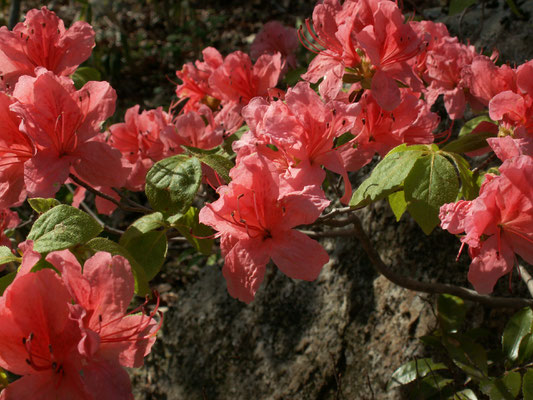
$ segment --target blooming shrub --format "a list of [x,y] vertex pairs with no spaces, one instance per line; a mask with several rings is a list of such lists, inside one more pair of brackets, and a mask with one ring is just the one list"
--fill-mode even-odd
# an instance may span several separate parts
[[[488,58],[450,36],[445,26],[428,21],[408,21],[395,1],[377,0],[325,0],[316,5],[313,16],[299,32],[275,22],[268,23],[252,45],[252,57],[240,50],[224,56],[211,46],[203,50],[203,59],[185,64],[176,74],[180,81],[172,107],[142,110],[139,104],[128,109],[122,121],[103,128],[115,109],[116,94],[108,82],[84,80],[77,67],[91,55],[95,35],[88,23],[76,22],[68,31],[61,20],[49,9],[33,10],[12,31],[0,27],[0,157],[1,259],[4,270],[0,279],[0,366],[21,377],[2,390],[0,399],[60,398],[101,399],[132,399],[131,386],[123,367],[140,367],[151,348],[162,322],[156,310],[145,312],[150,294],[149,283],[160,271],[166,258],[170,237],[180,235],[202,254],[209,255],[217,238],[224,261],[222,269],[229,295],[247,303],[253,301],[271,260],[287,277],[315,281],[330,256],[314,237],[347,235],[343,230],[327,231],[325,227],[350,225],[378,271],[391,278],[360,225],[355,210],[387,197],[398,220],[407,211],[427,235],[439,225],[467,244],[472,261],[467,277],[479,294],[490,294],[499,278],[511,272],[520,259],[533,263],[532,61],[513,67],[496,65],[497,53]],[[451,131],[435,133],[441,117],[430,110],[440,95],[451,120],[479,112],[451,141]],[[297,65],[295,53],[298,38],[315,56],[295,84],[284,84],[279,79]],[[34,212],[27,240],[3,235],[5,229],[18,230],[20,218],[9,208],[21,206],[26,199]],[[116,208],[143,215],[123,229],[104,223],[97,214],[112,214]],[[371,162],[377,154],[381,159],[353,193],[350,175]],[[488,172],[485,163],[468,157],[493,152],[504,163]],[[64,184],[75,193],[72,205],[62,204],[66,198],[57,195]],[[453,291],[478,300],[488,298],[449,285],[439,291]],[[148,298],[143,305],[128,312],[134,294]],[[92,192],[97,212],[83,197]],[[127,191],[144,192],[144,197],[131,198]],[[428,287],[409,280],[408,288]]]

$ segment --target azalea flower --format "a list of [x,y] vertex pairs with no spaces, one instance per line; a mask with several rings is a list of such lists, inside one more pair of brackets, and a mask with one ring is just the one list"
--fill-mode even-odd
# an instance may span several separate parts
[[230,103],[238,105],[242,107],[248,104],[251,99],[258,96],[266,98],[269,94],[269,89],[273,89],[277,85],[281,72],[281,54],[277,53],[274,55],[265,54],[259,57],[257,61],[253,64],[248,55],[240,51],[236,51],[225,57],[223,63],[213,72],[209,78],[209,85],[213,87],[217,92],[219,97],[225,104]]
[[465,233],[461,240],[468,245],[472,261],[467,278],[478,292],[484,294],[490,293],[500,277],[511,272],[516,262],[515,252],[527,262],[533,265],[533,158],[523,155],[506,160],[500,167],[500,176],[487,175],[481,188],[479,197],[472,201],[463,201],[443,205],[440,210],[441,227],[454,234]]
[[140,105],[137,105],[128,109],[125,114],[125,122],[109,126],[108,144],[117,149],[122,153],[123,160],[131,167],[131,171],[124,186],[133,191],[140,191],[144,190],[145,178],[148,171],[154,163],[172,155],[180,153],[183,150],[178,146],[171,148],[165,145],[163,137],[164,130],[172,130],[172,117],[160,107],[152,110],[144,110],[139,114]]
[[223,57],[214,47],[207,47],[202,52],[204,62],[198,60],[194,63],[188,63],[183,66],[182,70],[176,72],[177,77],[182,81],[182,84],[177,85],[176,94],[179,98],[189,98],[184,108],[185,113],[192,110],[197,110],[200,104],[207,104],[216,108],[220,102],[220,96],[215,88],[211,87],[209,83],[209,79],[212,74],[223,62]]
[[323,266],[329,259],[328,254],[319,243],[293,228],[314,222],[329,203],[318,185],[305,186],[305,171],[293,168],[291,179],[282,178],[265,158],[256,153],[245,157],[230,172],[232,180],[229,185],[219,186],[220,199],[205,206],[199,213],[200,222],[213,227],[221,238],[221,250],[225,260],[223,272],[230,295],[249,304],[252,301],[264,277],[266,265],[271,258],[280,270],[290,277],[311,281],[317,278]]
[[[356,104],[349,104],[333,101],[325,104],[306,82],[301,82],[286,92],[285,101],[276,101],[268,103],[262,99],[254,99],[248,106],[243,109],[243,114],[251,132],[244,140],[246,145],[238,143],[235,148],[242,147],[238,154],[237,163],[241,154],[258,151],[272,159],[277,159],[278,165],[287,167],[308,163],[311,169],[307,174],[316,178],[316,184],[320,185],[325,177],[321,165],[326,168],[343,176],[345,185],[345,196],[340,200],[347,203],[351,195],[351,186],[340,155],[334,148],[334,141],[338,137],[352,129],[355,119],[360,111],[360,106]],[[276,152],[266,145],[275,146]]]
[[339,0],[327,0],[316,6],[313,15],[313,25],[316,35],[307,22],[308,30],[316,44],[305,39],[308,48],[318,54],[313,60],[302,78],[314,83],[323,78],[319,88],[320,93],[327,99],[335,99],[341,90],[344,76],[353,82],[360,82],[363,89],[372,89],[377,102],[384,110],[391,111],[397,107],[401,100],[400,92],[397,81],[407,85],[413,90],[422,91],[422,81],[415,75],[412,65],[424,46],[425,37],[421,36],[408,24],[404,23],[404,18],[396,3],[386,0],[347,0],[341,6]]
[[359,102],[362,111],[356,118],[354,126],[351,131],[356,137],[338,149],[342,157],[344,165],[348,171],[356,171],[370,162],[377,152],[382,158],[393,148],[403,143],[414,144],[428,144],[434,142],[433,130],[437,128],[440,120],[437,114],[431,112],[428,104],[420,99],[407,89],[402,89],[401,94],[402,101],[391,113],[381,108],[374,97],[372,91],[366,91]]
[[9,107],[21,118],[20,130],[30,137],[37,151],[24,165],[24,184],[29,196],[44,197],[52,197],[72,173],[94,186],[122,186],[128,171],[121,163],[120,152],[101,141],[95,139],[99,132],[101,125],[114,111],[116,93],[107,82],[88,82],[81,90],[76,90],[72,81],[65,77],[59,77],[42,68],[37,71],[37,77],[24,76],[20,78],[15,88],[13,95],[18,101]]
[[0,208],[15,207],[21,205],[26,198],[26,189],[24,175],[25,164],[34,156],[35,150],[33,142],[27,135],[19,130],[21,120],[17,114],[10,110],[10,106],[15,103],[15,99],[9,96],[4,93],[0,92]]
[[26,14],[25,21],[17,24],[11,32],[5,26],[0,28],[0,89],[12,90],[19,78],[24,75],[35,76],[35,67],[43,67],[57,75],[67,76],[73,73],[79,65],[89,57],[94,46],[95,33],[88,23],[81,21],[76,21],[67,31],[62,20],[44,6],[41,10],[33,9]]
[[141,366],[143,357],[149,352],[160,324],[153,319],[155,311],[149,315],[125,314],[133,294],[133,279],[129,264],[124,258],[106,253],[97,253],[86,261],[83,275],[77,259],[67,250],[49,254],[46,259],[61,272],[61,276],[50,268],[31,273],[31,269],[41,256],[33,250],[31,241],[20,245],[23,252],[23,262],[15,279],[0,298],[0,366],[22,377],[8,385],[0,394],[0,400],[39,400],[60,399],[105,400],[133,400],[129,378],[122,366]]
[[297,31],[296,29],[284,26],[280,21],[268,21],[262,28],[255,38],[250,48],[250,54],[253,59],[257,59],[264,54],[270,54],[272,55],[278,52],[282,55],[283,61],[292,68],[296,68],[297,62],[295,53],[299,46]]

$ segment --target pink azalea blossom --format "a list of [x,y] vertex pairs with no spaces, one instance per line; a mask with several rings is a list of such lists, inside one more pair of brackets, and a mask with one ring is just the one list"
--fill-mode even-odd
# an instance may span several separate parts
[[421,21],[410,21],[411,26],[419,36],[426,36],[425,46],[415,59],[415,70],[421,78],[426,74],[428,55],[438,49],[440,45],[450,37],[447,27],[442,23],[436,23],[432,21],[423,20]]
[[220,96],[213,87],[210,86],[209,79],[212,74],[223,62],[223,57],[214,47],[207,47],[202,52],[204,62],[198,60],[194,63],[188,63],[183,66],[182,70],[176,72],[177,77],[184,83],[177,86],[176,91],[177,98],[187,98],[189,99],[184,109],[185,112],[196,110],[201,103],[215,106],[220,100]]
[[271,258],[280,270],[290,277],[310,281],[316,279],[322,268],[329,258],[327,253],[320,244],[293,228],[300,225],[310,224],[319,216],[324,208],[329,204],[319,186],[305,186],[305,170],[293,169],[291,179],[282,178],[267,160],[256,153],[245,157],[239,163],[230,173],[232,180],[230,184],[219,188],[220,199],[205,206],[200,212],[200,221],[218,231],[221,238],[221,251],[225,258],[223,272],[230,295],[247,303],[251,302],[264,277],[266,265]]
[[51,72],[39,68],[36,77],[24,76],[19,79],[13,94],[18,101],[9,107],[22,119],[19,129],[32,139],[37,151],[24,165],[24,179],[26,190],[30,196],[45,197],[52,197],[68,177],[69,173],[73,173],[94,186],[122,186],[128,171],[122,165],[119,152],[103,142],[96,139],[102,123],[113,113],[116,97],[115,91],[105,82],[89,82],[81,89],[77,91],[69,78],[56,76]]
[[209,85],[215,89],[223,102],[236,104],[242,107],[249,103],[251,99],[258,96],[266,98],[269,94],[269,89],[275,88],[278,82],[281,72],[281,53],[276,53],[275,55],[265,54],[259,57],[255,64],[252,63],[248,55],[240,51],[236,51],[225,57],[223,63],[213,72],[209,78]]
[[[334,148],[334,141],[338,137],[352,129],[355,119],[361,109],[359,105],[332,101],[325,104],[315,92],[310,88],[308,83],[301,82],[286,92],[285,100],[268,103],[261,99],[255,99],[242,111],[252,135],[244,139],[250,143],[246,147],[252,150],[239,151],[239,155],[255,151],[253,146],[263,145],[256,150],[271,158],[277,158],[278,165],[287,167],[297,166],[303,161],[308,162],[313,171],[308,174],[317,178],[316,184],[320,185],[324,177],[322,166],[343,176],[345,185],[345,194],[341,200],[346,203],[351,195],[351,186],[340,155]],[[275,155],[266,145],[273,145],[277,150]]]
[[11,111],[10,106],[15,103],[15,99],[9,96],[4,93],[0,92],[0,208],[16,207],[22,204],[26,197],[26,189],[24,177],[24,164],[34,156],[35,150],[32,140],[24,133],[19,130],[19,125],[21,121],[17,114]]
[[442,206],[440,212],[442,227],[456,234],[465,232],[462,242],[469,245],[469,251],[472,258],[468,278],[478,292],[484,294],[492,292],[495,283],[502,276],[511,272],[515,263],[515,253],[519,255],[528,263],[533,264],[533,158],[523,155],[506,160],[500,168],[500,176],[487,176],[481,188],[479,197],[472,201],[463,201]]
[[296,68],[297,62],[295,53],[299,46],[298,36],[296,29],[284,26],[283,24],[278,21],[268,21],[262,28],[255,38],[250,48],[250,54],[253,59],[257,59],[264,54],[269,54],[273,55],[278,52],[280,53],[284,61],[292,68]]
[[475,101],[471,106],[476,109],[481,109],[487,106],[493,97],[502,92],[509,91],[516,92],[516,74],[514,70],[506,64],[499,67],[495,65],[493,59],[479,54],[462,72],[464,85],[469,88],[469,91]]
[[112,125],[109,128],[108,143],[122,153],[123,160],[132,168],[126,182],[122,185],[133,191],[142,191],[144,187],[146,174],[154,163],[164,158],[181,152],[181,148],[177,146],[173,148],[166,146],[162,137],[165,130],[172,130],[172,117],[160,107],[152,110],[144,110],[139,114],[140,105],[137,105],[128,109],[125,114],[125,122]]
[[62,20],[53,12],[44,7],[40,10],[34,9],[27,12],[25,21],[17,24],[12,32],[5,27],[0,27],[0,88],[11,90],[21,75],[28,75],[35,76],[34,71],[36,67],[43,67],[57,75],[67,76],[73,73],[78,66],[89,57],[94,46],[95,33],[89,24],[78,20],[67,31]]
[[422,91],[421,80],[414,74],[413,65],[416,57],[422,50],[424,46],[423,38],[408,24],[404,24],[404,18],[395,2],[380,0],[345,1],[342,6],[337,0],[330,0],[316,6],[313,15],[313,26],[317,34],[313,34],[309,25],[308,29],[316,43],[308,42],[308,47],[319,54],[311,62],[307,73],[302,78],[316,83],[320,78],[324,78],[319,87],[320,92],[327,100],[336,98],[341,88],[345,71],[349,72],[349,78],[360,82],[365,89],[371,88],[380,106],[390,112],[400,103],[400,93],[397,81],[409,86],[413,90]]
[[362,112],[357,116],[354,127],[351,131],[356,137],[352,140],[339,148],[345,167],[349,171],[356,171],[370,162],[376,153],[383,157],[393,148],[403,143],[414,144],[428,144],[434,141],[433,131],[437,128],[440,119],[436,114],[431,112],[427,103],[419,99],[405,88],[401,93],[402,100],[399,106],[391,112],[382,109],[374,98],[372,91],[366,91],[359,103]]
[[489,116],[500,123],[500,135],[509,134],[518,139],[523,138],[527,141],[533,140],[533,88],[529,81],[533,78],[533,61],[529,61],[519,67],[516,71],[515,78],[517,85],[513,90],[507,90],[497,93],[489,102]]
[[78,349],[81,354],[91,359],[114,361],[125,367],[140,367],[155,341],[155,335],[160,326],[154,318],[156,311],[151,312],[150,316],[127,313],[127,309],[133,297],[134,291],[134,281],[129,262],[121,256],[112,256],[108,253],[99,252],[87,260],[82,268],[74,255],[67,250],[54,252],[47,256],[46,260],[56,267],[66,285],[76,304],[70,307],[72,314],[82,318],[78,321],[82,332],[82,338],[78,345]]
[[141,366],[143,357],[149,352],[159,325],[150,315],[128,315],[124,313],[133,295],[133,280],[129,264],[120,256],[113,257],[106,253],[98,253],[86,262],[83,274],[75,257],[68,251],[51,253],[46,259],[62,272],[61,277],[51,269],[29,272],[41,256],[32,250],[32,242],[27,242],[20,245],[23,252],[23,261],[16,278],[0,298],[0,367],[23,377],[8,385],[0,394],[0,400],[26,400],[71,399],[94,400],[133,400],[129,378],[122,366]]
[[211,149],[222,144],[224,138],[236,132],[242,124],[243,120],[239,112],[240,107],[235,104],[228,104],[219,111],[214,113],[210,108],[204,105],[200,106],[197,111],[191,111],[177,117],[174,122],[174,129],[166,132],[165,138],[171,147],[177,147],[184,145],[202,149]]
[[462,118],[466,105],[466,96],[465,94],[466,84],[463,78],[463,69],[471,64],[476,55],[474,46],[469,46],[459,43],[457,38],[445,37],[439,41],[433,50],[427,53],[426,66],[426,70],[423,78],[430,85],[426,90],[427,101],[430,106],[436,101],[439,95],[444,95],[444,105],[451,119],[457,119]]
[[[11,248],[11,242],[5,234],[5,229],[15,228],[20,222],[20,218],[16,212],[9,209],[0,209],[0,246],[6,246]],[[5,265],[0,265],[0,269],[1,271]]]

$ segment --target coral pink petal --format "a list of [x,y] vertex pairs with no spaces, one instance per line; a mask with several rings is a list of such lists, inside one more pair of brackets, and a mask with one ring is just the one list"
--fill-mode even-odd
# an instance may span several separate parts
[[472,284],[478,293],[483,294],[488,294],[492,292],[495,284],[499,278],[511,272],[515,259],[513,251],[506,242],[502,239],[498,245],[497,236],[493,235],[483,243],[479,254],[472,260],[468,274],[468,279]]
[[94,186],[98,186],[119,187],[123,186],[130,171],[122,165],[120,151],[111,147],[106,143],[94,141],[90,141],[79,145],[75,155],[79,158],[74,167],[75,172],[81,179]]
[[271,256],[273,261],[282,272],[291,278],[312,281],[317,278],[322,268],[329,260],[329,255],[319,243],[302,233],[295,230],[291,230],[281,236],[276,236],[273,240],[272,252]]
[[451,119],[453,120],[462,118],[466,105],[466,101],[463,89],[461,88],[455,88],[453,91],[449,91],[444,94],[444,101],[445,107]]
[[70,381],[68,378],[64,378],[59,382],[57,381],[59,375],[51,370],[24,376],[9,385],[0,395],[0,400],[70,400],[74,399],[79,400],[94,400],[94,397],[85,391],[82,386]]
[[86,387],[90,388],[91,392],[91,399],[106,400],[133,400],[131,384],[130,379],[127,373],[119,364],[103,360],[99,361],[93,361],[83,368],[83,380]]
[[401,93],[395,80],[385,73],[379,70],[373,75],[371,87],[372,87],[372,93],[379,106],[385,110],[392,111],[401,103]]
[[253,300],[257,291],[263,280],[266,269],[266,265],[270,258],[270,253],[271,241],[258,241],[250,239],[238,241],[227,254],[225,259],[225,263],[222,271],[227,283],[228,292],[231,296],[240,300],[248,304]]
[[24,174],[27,192],[29,197],[39,197],[48,198],[55,197],[55,193],[59,190],[60,186],[67,180],[69,173],[71,164],[74,160],[74,157],[66,156],[59,158],[51,151],[37,152],[35,157],[26,162],[24,166]]

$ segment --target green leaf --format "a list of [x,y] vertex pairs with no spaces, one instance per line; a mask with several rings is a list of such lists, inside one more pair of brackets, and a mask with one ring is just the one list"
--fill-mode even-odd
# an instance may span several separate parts
[[349,142],[356,137],[355,136],[355,135],[348,131],[339,136],[335,138],[334,143],[334,148],[340,147],[341,146]]
[[458,14],[462,12],[467,8],[476,3],[477,0],[451,0],[450,2],[449,11],[449,15],[452,16]]
[[130,263],[135,282],[135,293],[140,296],[145,296],[151,293],[146,275],[144,269],[126,249],[117,243],[105,238],[97,237],[86,243],[86,246],[96,252],[101,251],[107,252],[113,255],[119,255],[125,257]]
[[527,333],[520,342],[518,354],[518,358],[517,363],[522,364],[530,361],[533,357],[533,334]]
[[397,223],[400,220],[407,207],[407,203],[405,200],[405,196],[403,191],[399,191],[397,192],[391,193],[388,197],[389,204],[396,218]]
[[221,155],[215,154],[207,154],[205,155],[197,156],[201,162],[209,166],[223,179],[224,183],[228,184],[231,180],[229,173],[231,169],[235,166],[233,162],[227,158]]
[[15,262],[20,263],[22,260],[22,258],[14,255],[10,248],[6,246],[0,246],[0,265],[7,264],[5,263]]
[[478,183],[476,178],[470,169],[470,165],[466,159],[460,155],[456,153],[442,153],[447,157],[453,162],[458,171],[461,182],[461,193],[463,197],[467,200],[473,200],[479,196],[480,185]]
[[301,80],[301,75],[305,73],[307,68],[303,67],[299,67],[295,69],[290,69],[286,74],[283,80],[289,88],[295,85]]
[[198,190],[202,176],[201,163],[197,158],[184,155],[177,155],[157,162],[149,171],[146,177],[146,194],[151,205],[154,209],[161,212],[166,215],[176,214],[187,210],[191,204]]
[[162,213],[158,212],[155,212],[151,214],[145,215],[138,219],[130,225],[121,237],[118,243],[122,246],[126,246],[132,239],[140,236],[145,233],[164,227],[165,228],[168,226]]
[[478,400],[478,398],[475,394],[471,389],[466,389],[464,390],[463,390],[454,394],[454,396],[452,400]]
[[453,379],[447,378],[442,377],[440,374],[432,372],[425,377],[419,382],[416,383],[410,393],[410,398],[423,399],[429,399],[435,396],[440,395],[436,398],[445,398],[453,393],[452,389],[449,385],[453,383]]
[[514,400],[520,391],[521,381],[521,375],[517,372],[509,372],[500,379],[494,378],[486,379],[480,383],[480,388],[483,393],[489,396],[490,400]]
[[125,246],[128,251],[143,268],[147,279],[150,280],[154,278],[160,270],[165,260],[168,247],[168,243],[166,235],[166,230],[160,231],[149,231],[131,239]]
[[456,200],[459,189],[459,181],[454,167],[450,161],[445,157],[436,153],[433,153],[417,159],[405,180],[404,185],[405,199],[407,202],[407,209],[412,216],[427,235],[439,224],[439,210],[442,205]]
[[94,68],[90,67],[79,67],[72,75],[71,77],[77,90],[81,89],[87,82],[92,81],[97,81],[101,80],[101,75],[99,71]]
[[459,334],[445,334],[443,338],[442,342],[449,354],[455,364],[473,379],[480,381],[487,379],[488,373],[487,354],[484,348],[479,344],[470,339],[468,336]]
[[430,373],[439,370],[448,369],[443,363],[436,363],[430,358],[423,358],[411,361],[404,364],[394,371],[387,386],[387,391],[398,386],[407,384],[419,378],[423,378]]
[[526,400],[533,400],[533,369],[527,369],[523,377],[522,383],[522,387],[523,399]]
[[423,153],[416,151],[398,151],[388,155],[376,165],[370,176],[364,181],[354,193],[350,202],[350,206],[356,208],[361,208],[371,203],[384,198],[392,193],[402,189],[404,181],[416,161]]
[[31,206],[33,210],[40,214],[44,213],[52,208],[61,204],[59,201],[54,198],[28,198],[28,202],[30,206]]
[[172,226],[176,227],[183,236],[200,252],[205,255],[211,254],[214,241],[214,239],[201,239],[199,238],[211,236],[214,232],[211,228],[199,222],[199,209],[192,207]]
[[505,385],[509,393],[515,398],[517,397],[520,392],[521,386],[521,376],[519,372],[514,371],[510,371],[505,373],[503,377],[501,379],[502,381]]
[[476,132],[478,133],[464,135],[455,140],[448,143],[441,149],[446,152],[463,153],[467,153],[476,150],[484,148],[488,146],[486,138],[495,137],[497,133],[487,132]]
[[437,310],[438,318],[441,328],[445,332],[457,332],[464,322],[466,315],[466,308],[464,302],[461,298],[447,294],[442,294],[438,296],[437,305]]
[[482,122],[487,122],[496,123],[487,115],[481,115],[476,117],[475,117],[465,123],[460,130],[458,136],[461,137],[469,134]]
[[406,152],[416,152],[421,153],[420,156],[426,155],[432,153],[438,152],[439,150],[438,146],[434,144],[426,145],[413,145],[403,144],[396,147],[389,151],[385,157],[387,157],[395,153]]
[[34,250],[40,253],[47,253],[53,251],[66,249],[72,246],[86,242],[96,236],[102,231],[102,227],[90,216],[77,208],[62,204],[55,207],[46,212],[39,217],[34,224],[27,238],[34,241]]
[[15,278],[17,273],[16,271],[13,271],[1,277],[0,278],[0,296],[4,294],[5,289],[12,283]]
[[514,314],[506,325],[502,338],[502,345],[503,351],[507,358],[513,362],[517,361],[519,354],[520,344],[525,336],[532,333],[533,311],[528,307],[527,307]]

